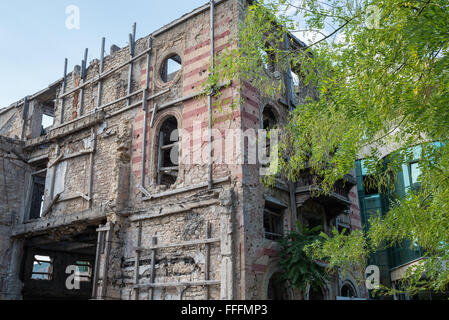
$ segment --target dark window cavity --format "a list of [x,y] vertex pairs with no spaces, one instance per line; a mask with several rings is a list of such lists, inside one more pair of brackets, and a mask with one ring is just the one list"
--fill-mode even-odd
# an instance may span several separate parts
[[169,186],[174,184],[178,176],[179,168],[179,145],[178,126],[176,118],[170,115],[163,123],[158,134],[158,152],[157,175],[157,184],[162,185]]
[[282,210],[276,206],[272,205],[271,203],[266,201],[264,211],[264,224],[265,238],[271,240],[279,240],[283,235],[283,210]]
[[45,185],[47,170],[47,163],[45,162],[41,164],[34,166],[33,169],[35,170],[32,174],[32,180],[31,201],[30,206],[29,219],[37,219],[41,218],[44,208],[43,209],[44,201],[45,189]]

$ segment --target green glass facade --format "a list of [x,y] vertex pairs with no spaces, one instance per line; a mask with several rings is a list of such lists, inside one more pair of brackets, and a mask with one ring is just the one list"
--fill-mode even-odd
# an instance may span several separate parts
[[[364,160],[360,160],[356,162],[356,170],[357,186],[362,226],[365,230],[369,230],[369,218],[376,215],[384,216],[388,212],[391,200],[404,198],[409,192],[419,188],[419,176],[421,172],[418,161],[420,156],[421,148],[419,145],[408,151],[412,154],[406,163],[402,164],[400,169],[396,173],[394,188],[384,194],[379,194],[378,188],[366,183],[370,177],[368,170],[364,165]],[[394,269],[407,264],[422,257],[424,252],[420,247],[407,240],[396,246],[375,253],[370,256],[369,264],[376,265],[380,267],[380,280],[383,285],[390,287],[392,286],[390,272]],[[412,297],[405,294],[398,294],[395,298],[401,300],[428,300],[449,299],[449,293],[440,293],[427,291],[423,291]],[[384,159],[385,166],[393,155],[392,154]],[[441,143],[434,143],[435,147],[441,146]],[[386,299],[383,297],[375,297],[381,299]]]
[[[389,205],[391,200],[403,198],[409,190],[419,187],[418,179],[420,171],[418,161],[421,149],[418,145],[413,150],[413,158],[407,163],[403,164],[401,170],[396,173],[395,186],[394,190],[385,194],[379,194],[377,187],[366,187],[366,181],[369,177],[368,170],[365,168],[363,159],[356,162],[357,184],[361,218],[363,228],[369,229],[369,218],[375,215],[379,215],[383,216],[389,211]],[[402,244],[372,255],[369,263],[378,265],[382,269],[384,269],[384,277],[389,278],[387,274],[392,269],[408,263],[421,257],[422,255],[422,249],[405,240]],[[387,163],[388,157],[383,160]]]

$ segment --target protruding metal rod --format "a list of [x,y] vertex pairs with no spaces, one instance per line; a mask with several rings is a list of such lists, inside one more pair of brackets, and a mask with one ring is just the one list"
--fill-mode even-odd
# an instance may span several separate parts
[[101,48],[100,63],[100,74],[103,73],[104,67],[104,62],[105,46],[105,37],[103,37],[102,40]]
[[141,171],[141,185],[144,189],[145,187],[145,178],[146,156],[147,133],[148,111],[148,103],[147,99],[148,91],[144,89],[143,94],[143,104],[144,120],[144,124],[142,142],[142,150]]
[[[92,299],[96,299],[98,294],[97,292],[98,286],[98,278],[100,259],[101,251],[102,247],[102,243],[104,240],[104,233],[105,232],[99,231],[97,235],[97,243],[95,261],[93,276],[92,298]],[[101,224],[99,228],[103,227]]]
[[130,33],[128,36],[129,40],[128,38],[129,46],[129,51],[131,56],[134,56],[134,48],[133,35]]
[[135,43],[136,37],[136,28],[137,24],[135,21],[133,24],[133,34],[132,32],[133,36],[133,43]]
[[[68,60],[69,59],[65,58],[64,69],[63,81],[62,88],[62,93],[64,94],[66,90],[67,84],[67,76]],[[61,98],[60,105],[60,124],[63,124],[64,120],[64,98]]]
[[89,181],[88,190],[89,204],[89,208],[92,208],[93,204],[93,192],[94,172],[94,153],[96,152],[97,144],[97,134],[95,126],[91,128],[92,146],[91,144],[92,152],[89,156]]
[[[104,70],[104,63],[105,37],[102,38],[101,51],[100,59],[99,72],[99,76],[101,76]],[[101,106],[102,90],[102,83],[101,78],[98,83],[97,103],[97,109]]]
[[[293,79],[292,79],[290,62],[288,59],[287,64],[287,74],[285,75],[286,89],[285,93],[289,111],[293,111],[294,98],[293,97]],[[293,181],[289,181],[289,189],[291,206],[292,214],[291,219],[292,227],[293,229],[296,222],[297,217],[298,218],[297,214],[296,191],[295,183]],[[284,36],[284,46],[286,51],[289,51],[290,47],[289,39],[286,33]]]
[[[205,281],[209,281],[210,265],[210,244],[205,244],[205,262],[204,279]],[[207,221],[206,228],[206,240],[209,240],[211,237],[211,223]],[[209,286],[205,286],[205,300],[209,300],[210,296],[210,291]]]
[[21,140],[23,140],[25,135],[26,126],[27,122],[29,105],[29,99],[27,95],[24,99],[24,102],[22,116],[23,120],[22,125]]
[[[135,53],[135,47],[136,27],[136,23],[134,23],[132,29],[132,34],[129,35],[129,44],[130,54],[131,58],[133,58]],[[132,61],[129,65],[129,69],[128,84],[127,90],[128,96],[132,91],[132,77],[133,69],[133,65]],[[131,99],[128,99],[127,104],[128,105],[132,104],[131,103]]]
[[[83,59],[82,64],[81,75],[82,83],[84,83],[86,79],[87,68],[88,48],[86,48],[84,54],[84,61]],[[84,88],[82,88],[80,93],[79,104],[78,117],[83,115],[84,103]]]
[[102,277],[102,286],[100,299],[105,299],[107,291],[107,283],[109,264],[109,258],[111,247],[112,238],[114,225],[110,222],[108,222],[107,227],[109,227],[109,229],[106,233],[104,259]]
[[[136,249],[135,253],[136,255],[135,259],[134,278],[134,284],[137,285],[139,284],[140,263],[140,257],[141,251]],[[142,233],[142,224],[141,220],[138,224],[137,237],[137,245],[139,246],[141,245]],[[135,300],[139,300],[139,289],[138,287],[134,289],[135,291]]]
[[86,48],[84,54],[84,58],[82,62],[82,75],[81,75],[83,80],[85,79],[86,75],[87,64],[88,52],[88,48]]
[[[208,164],[208,189],[212,189],[213,185],[213,160],[212,151],[213,153],[212,146],[212,106],[213,92],[211,92],[208,97],[208,127],[209,131],[208,136],[209,159]],[[214,67],[214,61],[215,47],[214,38],[215,30],[214,26],[215,22],[215,5],[214,0],[210,0],[210,31],[211,53],[211,71]]]
[[151,51],[153,43],[153,39],[151,36],[148,41],[148,49],[150,50],[148,53],[147,59],[146,78],[146,85],[145,89],[148,90],[150,89],[150,74],[152,55],[152,51]]
[[[151,256],[150,283],[154,283],[155,281],[155,263],[156,253],[156,249],[153,249],[151,252]],[[149,300],[153,300],[154,296],[154,288],[150,288],[149,293]],[[153,247],[157,245],[158,241],[157,237],[153,237],[152,240],[152,245]]]

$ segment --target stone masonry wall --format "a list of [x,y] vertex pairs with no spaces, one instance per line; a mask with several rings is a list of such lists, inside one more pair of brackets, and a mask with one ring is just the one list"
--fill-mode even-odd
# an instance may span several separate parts
[[27,183],[26,173],[29,172],[29,168],[20,157],[22,152],[22,144],[7,138],[0,136],[0,299],[11,299],[13,291],[9,284],[9,263],[10,263],[13,244],[11,237],[12,226],[17,223],[21,215],[23,209],[24,195],[24,190]]

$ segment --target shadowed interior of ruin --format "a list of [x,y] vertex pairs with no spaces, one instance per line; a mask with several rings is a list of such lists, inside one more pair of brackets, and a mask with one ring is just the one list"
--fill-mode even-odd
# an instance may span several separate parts
[[[93,226],[87,228],[81,232],[74,231],[68,234],[48,236],[50,235],[37,236],[26,240],[21,276],[24,284],[23,295],[23,300],[63,300],[67,299],[76,300],[87,300],[91,298],[92,294],[92,272],[95,267],[95,259],[97,240],[96,228]],[[68,266],[75,266],[79,273],[79,289],[76,288],[75,283],[76,279],[67,279],[72,273],[74,276],[73,270],[68,270]]]

